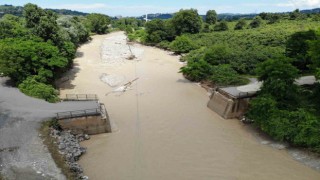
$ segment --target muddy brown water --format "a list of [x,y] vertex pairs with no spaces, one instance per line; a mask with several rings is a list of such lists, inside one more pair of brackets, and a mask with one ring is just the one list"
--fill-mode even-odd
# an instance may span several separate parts
[[[88,148],[88,153],[81,158],[80,163],[91,180],[107,179],[114,180],[164,180],[176,180],[247,179],[278,179],[299,180],[306,179],[315,180],[320,179],[320,173],[294,160],[286,150],[279,150],[262,144],[247,130],[246,126],[235,120],[224,120],[205,106],[209,99],[206,91],[194,83],[189,82],[178,72],[181,65],[176,57],[167,52],[155,48],[138,45],[132,46],[144,51],[136,61],[125,61],[109,64],[101,58],[100,49],[108,49],[109,56],[120,53],[113,46],[117,39],[122,42],[125,37],[122,31],[103,36],[94,36],[92,42],[83,46],[78,50],[84,55],[76,59],[76,73],[72,75],[75,79],[62,86],[61,93],[95,93],[106,106],[113,124],[114,133],[108,134],[103,134],[95,136],[82,144]],[[114,89],[99,79],[103,73],[125,76],[126,82],[139,77],[129,90],[123,93],[113,93],[104,95]],[[126,48],[124,44],[118,48]]]

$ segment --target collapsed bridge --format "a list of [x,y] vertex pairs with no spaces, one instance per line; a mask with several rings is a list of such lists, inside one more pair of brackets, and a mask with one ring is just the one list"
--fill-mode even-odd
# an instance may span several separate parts
[[110,119],[104,104],[99,102],[97,95],[93,94],[67,94],[65,99],[62,101],[97,101],[97,108],[62,112],[56,113],[56,118],[62,129],[67,130],[71,130],[72,133],[76,134],[80,134],[82,133],[91,135],[103,133],[109,133],[112,131],[111,128]]

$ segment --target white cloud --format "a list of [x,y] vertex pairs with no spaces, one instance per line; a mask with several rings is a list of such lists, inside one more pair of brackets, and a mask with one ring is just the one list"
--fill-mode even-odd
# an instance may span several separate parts
[[286,7],[303,8],[316,8],[320,7],[320,0],[290,0],[286,3],[280,3],[276,5],[279,7]]

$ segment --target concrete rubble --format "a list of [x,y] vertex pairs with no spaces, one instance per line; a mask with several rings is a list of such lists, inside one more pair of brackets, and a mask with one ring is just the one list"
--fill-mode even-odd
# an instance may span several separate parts
[[75,135],[70,132],[72,131],[60,131],[53,128],[52,128],[50,133],[51,137],[55,138],[59,151],[59,153],[63,155],[65,158],[66,162],[69,166],[70,170],[76,174],[78,180],[85,180],[89,179],[88,177],[83,175],[83,170],[79,164],[77,162],[82,155],[86,153],[86,148],[80,146],[80,142],[82,141],[89,140],[90,136],[86,134],[79,134]]

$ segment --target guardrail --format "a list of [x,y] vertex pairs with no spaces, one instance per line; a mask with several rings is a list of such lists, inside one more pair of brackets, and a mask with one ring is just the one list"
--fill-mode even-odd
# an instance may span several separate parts
[[98,108],[94,109],[90,109],[84,110],[72,111],[56,113],[56,118],[57,120],[73,118],[82,117],[94,116],[101,115],[101,108]]
[[62,100],[67,101],[96,101],[98,100],[98,96],[95,94],[66,94],[66,98]]

